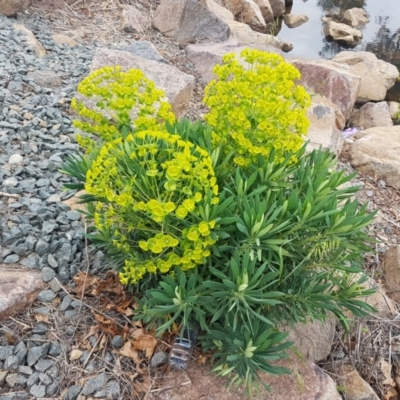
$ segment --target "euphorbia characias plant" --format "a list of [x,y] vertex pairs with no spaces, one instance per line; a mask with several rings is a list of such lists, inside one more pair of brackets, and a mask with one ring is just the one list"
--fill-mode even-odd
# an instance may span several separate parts
[[346,307],[359,316],[366,315],[374,309],[359,299],[372,292],[361,287],[366,276],[354,278],[354,274],[363,271],[359,268],[369,237],[363,230],[373,217],[350,196],[358,189],[341,186],[352,179],[336,169],[334,155],[322,150],[305,153],[304,139],[309,123],[306,114],[311,99],[304,88],[295,83],[301,74],[280,56],[255,50],[243,50],[240,61],[228,53],[214,70],[217,78],[206,87],[204,102],[210,108],[203,121],[176,120],[162,92],[139,71],[107,67],[91,73],[78,87],[81,97],[73,102],[73,107],[82,118],[74,123],[81,131],[78,141],[86,152],[70,157],[63,170],[79,180],[66,186],[87,191],[82,200],[88,202],[88,215],[93,219],[94,227],[88,238],[103,247],[110,262],[118,270],[121,281],[136,292],[139,306],[135,319],[140,319],[161,334],[175,323],[198,323],[203,333],[198,339],[204,349],[213,352],[216,373],[229,377],[235,385],[245,384],[251,394],[254,382],[261,382],[259,371],[275,374],[289,372],[272,364],[273,360],[285,357],[286,334],[277,330],[277,322],[305,322],[308,317],[323,320],[332,312],[347,327]]

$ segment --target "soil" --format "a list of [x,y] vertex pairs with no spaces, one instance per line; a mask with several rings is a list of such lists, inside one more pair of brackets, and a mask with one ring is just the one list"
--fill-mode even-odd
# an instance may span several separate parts
[[[204,83],[185,56],[184,51],[175,43],[151,28],[150,21],[157,5],[157,0],[93,0],[33,0],[33,4],[29,12],[38,14],[46,19],[54,32],[66,34],[80,41],[97,41],[104,45],[117,46],[127,44],[132,40],[148,40],[156,46],[162,56],[182,71],[195,76],[196,84],[187,117],[194,119],[201,117],[206,110],[201,101],[204,88]],[[87,347],[95,357],[102,357],[110,345],[110,337],[120,330],[132,329],[129,315],[133,302],[127,296],[122,304],[120,298],[117,302],[113,291],[94,297],[87,280],[96,279],[100,282],[107,282],[108,276],[94,278],[86,275],[85,284],[79,283],[63,288],[78,299],[83,299],[89,305],[79,316],[79,320],[69,322],[76,324],[76,336],[71,346],[77,348]],[[369,233],[377,239],[375,250],[365,256],[365,270],[381,284],[385,283],[383,268],[385,250],[400,243],[400,190],[391,187],[376,177],[359,174],[354,180],[355,184],[361,185],[361,189],[356,195],[361,204],[367,202],[369,210],[379,209],[378,213],[373,224],[368,227]],[[400,336],[400,325],[397,321],[398,312],[384,320],[373,317],[363,322],[356,322],[349,337],[358,337],[357,347],[368,351],[359,351],[351,361],[358,368],[360,373],[374,388],[381,399],[388,391],[388,386],[384,384],[384,376],[380,371],[377,362],[371,362],[371,358],[377,360],[384,358],[390,361],[391,337]],[[108,369],[117,376],[124,386],[122,398],[137,398],[158,399],[160,391],[169,385],[165,381],[165,370],[152,371],[143,364],[140,368],[126,357],[122,357]],[[148,23],[144,34],[127,34],[121,30],[121,12],[124,5],[136,5],[145,13]],[[24,326],[28,326],[37,321],[37,316],[29,311],[6,324],[6,328],[12,331],[22,339],[25,335]],[[81,372],[66,359],[63,360],[65,376],[64,387],[68,387],[67,380],[79,381]],[[349,343],[344,340],[343,332],[338,330],[337,338],[333,351],[349,354]],[[198,396],[191,391],[191,398],[201,398],[214,400],[215,388],[211,386],[199,388]],[[322,364],[334,378],[340,372],[340,365],[328,361]],[[199,372],[208,368],[208,362],[202,354],[196,352],[195,357]],[[95,349],[88,344],[88,331],[96,330],[100,341]],[[54,326],[55,331],[71,345],[71,338],[66,338],[63,334],[63,326]],[[157,350],[168,350],[169,346],[166,340],[157,343]],[[344,160],[339,160],[339,165],[352,173],[352,167]],[[118,308],[111,316],[106,306],[112,304],[112,299]],[[360,331],[367,327],[371,335],[359,335]],[[142,352],[131,352],[132,360],[137,356],[142,357]],[[400,398],[395,395],[385,400],[394,400]],[[99,30],[99,20],[106,21]],[[394,367],[391,374],[396,377],[397,371]],[[139,324],[133,329],[142,329]],[[76,286],[82,289],[77,291]]]

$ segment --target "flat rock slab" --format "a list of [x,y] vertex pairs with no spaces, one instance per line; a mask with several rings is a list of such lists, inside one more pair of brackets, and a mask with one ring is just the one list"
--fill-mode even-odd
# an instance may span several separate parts
[[361,79],[359,91],[357,95],[357,102],[377,101],[381,101],[385,99],[387,90],[393,86],[399,76],[399,72],[395,66],[387,62],[378,59],[373,53],[367,52],[359,52],[343,51],[332,58],[332,61],[348,66],[351,73],[360,77]]
[[343,144],[343,136],[341,130],[343,129],[345,121],[344,117],[338,107],[332,103],[329,99],[319,95],[312,96],[312,103],[307,112],[307,116],[310,122],[310,125],[307,133],[308,147],[309,150],[317,149],[321,146],[325,149],[329,149],[337,155],[339,155],[342,150]]
[[[296,356],[293,353],[289,359],[278,362],[274,362],[274,364],[288,368],[294,371],[289,375],[274,376],[268,375],[262,375],[262,379],[272,388],[270,393],[263,390],[260,395],[255,394],[252,399],[257,400],[341,400],[341,397],[337,391],[334,381],[316,365],[306,360],[301,360]],[[213,400],[242,400],[246,398],[242,390],[235,391],[231,388],[230,392],[226,390],[226,381],[210,372],[210,366],[203,366],[193,365],[193,367],[183,373],[175,372],[165,375],[160,383],[160,387],[169,387],[173,386],[173,388],[158,393],[157,400],[192,400],[196,399]]]
[[17,314],[21,312],[33,302],[36,298],[38,293],[45,287],[45,283],[42,281],[40,271],[27,269],[15,264],[0,264],[0,321]]
[[147,78],[153,81],[158,89],[162,89],[169,101],[176,116],[181,116],[187,111],[191,97],[194,84],[194,77],[183,72],[171,65],[135,56],[128,52],[104,48],[101,48],[96,50],[93,56],[91,67],[91,71],[107,66],[121,66],[122,70],[126,71],[130,69],[139,69],[145,74]]
[[353,138],[354,141],[348,148],[350,162],[355,169],[367,175],[374,176],[379,179],[384,179],[390,185],[396,188],[400,188],[400,126],[391,126],[389,127],[376,127],[367,129],[356,134]]
[[223,56],[228,53],[234,53],[239,58],[241,52],[247,48],[255,49],[268,52],[281,53],[279,50],[272,46],[259,44],[249,45],[244,45],[238,44],[238,40],[232,39],[223,43],[208,43],[188,45],[185,50],[188,58],[193,64],[204,80],[204,81],[208,83],[217,76],[213,73],[213,69],[216,64],[221,64]]
[[311,93],[319,94],[327,98],[338,107],[346,119],[349,119],[358,95],[360,84],[360,77],[350,72],[349,67],[344,65],[327,60],[317,60],[293,59],[288,61],[292,63],[301,73],[301,78],[298,83],[303,85]]
[[230,29],[228,25],[196,0],[162,0],[159,6],[157,7],[153,21],[153,27],[160,31],[164,35],[173,39],[181,44],[187,44],[194,41],[201,40],[206,40],[214,42],[221,42],[227,40],[230,34]]

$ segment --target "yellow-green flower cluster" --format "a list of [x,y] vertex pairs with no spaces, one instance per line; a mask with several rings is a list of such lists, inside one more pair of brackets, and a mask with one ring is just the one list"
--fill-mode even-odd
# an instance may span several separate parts
[[[71,106],[82,118],[74,121],[74,126],[87,133],[94,134],[106,142],[128,134],[133,131],[155,129],[159,130],[161,126],[160,121],[167,121],[171,123],[175,120],[170,104],[162,100],[165,96],[162,90],[157,89],[152,81],[148,80],[140,70],[134,69],[124,72],[118,67],[104,67],[93,72],[80,83],[77,90],[82,96],[73,99]],[[94,144],[93,140],[78,135],[78,140],[82,147],[86,148],[90,151]]]
[[235,58],[234,54],[225,55],[223,59],[223,65],[217,65],[213,70],[219,79],[211,81],[206,88],[204,102],[210,109],[205,119],[213,129],[213,146],[221,146],[226,154],[232,151],[236,154],[234,160],[237,165],[247,166],[257,159],[259,154],[265,157],[275,148],[276,160],[282,160],[285,151],[295,152],[302,146],[304,133],[306,134],[309,124],[306,114],[307,109],[311,103],[310,97],[304,88],[295,84],[295,80],[300,79],[300,73],[296,68],[285,62],[281,56],[256,50],[245,49],[240,55],[245,62],[241,62]]
[[183,269],[189,269],[203,263],[210,253],[209,248],[217,240],[213,231],[215,220],[206,221],[200,216],[199,207],[210,207],[218,202],[218,188],[209,153],[176,135],[171,135],[165,132],[148,130],[128,135],[125,139],[119,138],[104,144],[86,175],[85,191],[103,200],[97,203],[93,219],[99,231],[107,230],[113,237],[113,245],[125,258],[125,264],[120,275],[121,283],[136,283],[147,273],[166,273],[174,266],[179,266]]

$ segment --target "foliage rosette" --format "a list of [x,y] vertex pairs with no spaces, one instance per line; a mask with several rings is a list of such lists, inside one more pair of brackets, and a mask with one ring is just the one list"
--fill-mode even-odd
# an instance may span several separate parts
[[216,242],[216,236],[213,232],[215,221],[209,218],[206,211],[218,202],[218,187],[209,154],[204,150],[182,139],[177,135],[171,135],[165,132],[147,130],[128,136],[123,140],[119,138],[105,144],[101,149],[86,175],[85,191],[97,199],[94,214],[94,220],[98,233],[92,238],[108,243],[108,251],[119,255],[124,264],[119,278],[123,284],[135,284],[147,273],[165,273],[178,266],[184,271],[204,263],[210,252],[209,248]]
[[[163,121],[175,122],[175,117],[168,102],[164,101],[165,96],[163,91],[156,88],[154,82],[147,79],[143,72],[137,69],[131,69],[126,72],[122,71],[120,66],[114,67],[104,67],[94,71],[88,77],[84,78],[78,86],[77,91],[86,98],[86,102],[81,96],[72,100],[71,106],[80,115],[80,120],[75,120],[73,125],[82,131],[96,136],[104,141],[109,141],[136,131],[153,129],[161,130]],[[90,138],[78,135],[77,138],[82,147],[89,149],[93,147],[94,143]],[[93,99],[95,102],[88,102],[87,99]]]
[[205,91],[204,102],[210,109],[204,118],[213,129],[213,147],[221,146],[225,154],[233,152],[235,165],[247,167],[256,161],[259,155],[267,157],[274,148],[276,161],[283,161],[285,152],[295,153],[304,143],[303,137],[307,131],[309,124],[306,114],[306,110],[311,104],[310,97],[303,87],[294,83],[300,76],[300,72],[293,66],[285,62],[281,56],[256,50],[245,49],[241,53],[242,61],[236,58],[233,52],[224,56],[222,65],[216,65],[213,69],[218,78],[210,82]]

